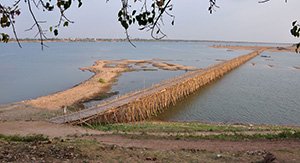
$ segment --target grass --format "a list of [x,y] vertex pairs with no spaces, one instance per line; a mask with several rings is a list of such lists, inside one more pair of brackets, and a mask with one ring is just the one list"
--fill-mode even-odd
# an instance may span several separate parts
[[102,84],[106,83],[106,81],[102,78],[101,78],[97,81]]
[[245,130],[241,127],[233,127],[229,125],[214,125],[199,123],[189,123],[163,122],[138,122],[136,123],[129,123],[109,124],[95,125],[94,128],[103,131],[111,131],[132,132],[191,132],[210,131],[240,131]]
[[299,129],[297,130],[293,128],[284,127],[276,126],[252,126],[252,127],[245,125],[237,125],[215,124],[210,124],[194,122],[185,122],[187,123],[181,122],[137,122],[135,123],[126,123],[112,124],[108,124],[94,125],[93,127],[98,130],[105,131],[114,131],[119,132],[117,131],[126,132],[164,132],[168,133],[187,132],[191,133],[192,132],[232,132],[253,131],[289,131],[293,130],[300,131]]
[[238,141],[259,140],[295,140],[295,139],[299,140],[300,138],[300,133],[299,131],[295,132],[289,131],[282,131],[284,132],[276,133],[271,133],[263,134],[259,133],[255,134],[239,133],[230,133],[208,134],[201,135],[191,134],[178,134],[180,133],[173,135],[161,135],[149,134],[145,133],[137,135],[138,134],[118,134],[129,138],[132,139],[138,139],[142,140],[149,139],[154,139],[163,140],[161,139],[170,140],[217,140],[234,141]]
[[299,131],[295,132],[291,131],[283,131],[279,133],[257,134],[250,135],[244,134],[236,134],[238,133],[232,134],[228,134],[210,135],[201,136],[187,135],[188,136],[182,135],[184,136],[180,135],[176,136],[177,139],[183,138],[202,139],[210,139],[215,140],[213,139],[222,140],[228,140],[232,141],[245,140],[272,140],[291,139],[300,139],[300,133]]
[[2,140],[10,142],[32,142],[43,141],[47,141],[50,140],[46,137],[42,135],[33,135],[27,136],[13,135],[9,136],[0,134],[0,140]]
[[194,122],[182,123],[184,122],[138,122],[134,123],[107,124],[98,125],[94,125],[93,129],[104,131],[109,131],[115,133],[120,134],[134,138],[139,138],[144,139],[151,138],[151,139],[155,138],[162,139],[160,138],[169,139],[207,139],[230,140],[234,141],[239,140],[268,139],[300,139],[300,129],[296,128],[277,126],[261,126],[237,125],[213,124],[209,124]]

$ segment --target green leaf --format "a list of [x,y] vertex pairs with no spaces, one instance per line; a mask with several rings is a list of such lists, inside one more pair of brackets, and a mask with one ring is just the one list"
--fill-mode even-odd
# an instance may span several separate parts
[[133,10],[132,15],[133,17],[135,15],[136,11],[137,10]]
[[2,38],[1,41],[5,43],[7,43],[9,40],[9,35],[4,33],[1,33]]
[[0,21],[1,25],[2,28],[7,27],[11,26],[10,25],[10,24],[9,20],[7,16],[4,15],[2,16]]
[[71,6],[72,2],[72,0],[67,0],[69,1],[64,2],[64,9],[66,10]]
[[118,13],[118,17],[121,17],[123,13],[123,11],[121,9]]
[[53,11],[54,7],[55,6],[51,6],[47,9],[50,11]]
[[122,26],[127,30],[129,26],[127,22],[125,21],[121,21]]
[[63,5],[63,1],[57,1],[57,6],[60,7]]
[[49,28],[50,32],[54,31],[53,30],[53,27],[52,26]]
[[155,3],[154,3],[150,6],[153,8],[155,8]]
[[139,28],[139,30],[143,30],[147,27],[141,27],[143,28]]
[[69,25],[69,22],[65,21],[67,22],[64,22],[63,26],[66,27]]
[[56,28],[54,31],[54,35],[57,36],[58,34],[58,30]]
[[80,0],[78,0],[78,7],[79,9],[82,5],[82,1]]
[[153,18],[149,18],[148,21],[149,23],[153,23]]

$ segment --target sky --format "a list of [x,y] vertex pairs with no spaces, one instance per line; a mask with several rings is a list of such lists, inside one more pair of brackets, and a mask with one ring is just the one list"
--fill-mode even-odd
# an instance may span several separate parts
[[[165,18],[165,22],[164,31],[167,35],[166,39],[203,40],[243,41],[260,42],[267,42],[290,43],[298,42],[300,40],[290,35],[291,23],[295,20],[300,20],[299,8],[300,4],[300,0],[289,0],[287,4],[284,0],[272,0],[265,4],[258,3],[259,0],[222,0],[216,1],[220,7],[217,11],[210,15],[207,9],[209,5],[208,0],[173,0],[174,7],[172,12],[176,17],[174,26],[171,25],[171,21]],[[110,0],[107,4],[105,0],[88,0],[83,2],[83,6],[79,9],[75,7],[69,10],[66,14],[69,18],[76,22],[67,28],[61,28],[59,32],[59,38],[126,38],[125,34],[123,29],[117,20],[117,14],[121,6],[120,0]],[[25,30],[31,27],[33,23],[26,6],[23,0],[20,6],[22,14],[17,19],[16,27],[20,38],[31,38],[35,36],[36,31],[25,32]],[[43,24],[46,29],[51,25],[56,25],[59,17],[57,11],[50,13],[44,13],[38,10],[34,10],[39,20],[47,20],[47,24]],[[145,31],[139,31],[136,26],[132,26],[129,30],[130,38],[141,38],[150,39],[150,33]],[[51,33],[47,33],[47,37],[54,37]],[[1,0],[4,4],[11,0]],[[9,33],[11,31],[4,31]]]

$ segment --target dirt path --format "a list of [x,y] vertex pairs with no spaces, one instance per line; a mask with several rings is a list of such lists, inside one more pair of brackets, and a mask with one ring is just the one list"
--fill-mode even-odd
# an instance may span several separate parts
[[11,103],[13,104],[1,105],[0,106],[0,121],[36,121],[43,120],[51,118],[49,117],[57,116],[58,112],[59,111],[54,111],[38,108],[33,107],[22,103]]
[[[234,141],[216,140],[194,139],[182,139],[178,140],[166,137],[162,138],[142,135],[137,135],[133,136],[127,134],[117,135],[110,132],[103,132],[74,126],[54,124],[42,121],[8,121],[6,122],[0,122],[0,134],[9,135],[19,135],[23,136],[37,134],[42,134],[48,136],[51,141],[38,143],[38,142],[27,143],[25,142],[7,142],[0,140],[0,161],[8,162],[33,162],[45,160],[51,160],[48,162],[58,162],[63,161],[70,162],[97,162],[101,161],[108,162],[118,162],[122,160],[126,162],[250,162],[263,161],[269,153],[275,158],[275,162],[298,162],[300,159],[300,140],[252,140]],[[51,139],[59,136],[61,139]]]
[[[193,139],[183,139],[177,140],[172,137],[165,136],[163,137],[139,133],[134,135],[124,133],[121,135],[115,134],[111,131],[107,132],[92,130],[76,126],[49,123],[44,121],[6,121],[0,123],[0,135],[17,135],[24,136],[38,134],[42,134],[49,137],[51,141],[47,142],[6,142],[0,139],[0,161],[9,162],[40,162],[43,160],[49,160],[49,162],[58,162],[62,161],[71,162],[120,162],[121,160],[127,162],[250,162],[261,161],[270,153],[276,158],[275,162],[298,162],[300,159],[300,140],[254,140],[232,141],[219,140]],[[205,135],[214,134],[216,132],[206,132]],[[51,139],[56,137],[63,139]]]
[[104,134],[104,132],[98,131],[76,126],[67,125],[59,124],[55,124],[44,121],[7,121],[5,122],[0,122],[0,134],[7,135],[17,135],[24,136],[37,134],[41,134],[47,136],[51,138],[56,137],[79,136],[89,134],[95,134],[99,135],[100,134]]
[[132,139],[124,136],[116,135],[102,135],[100,136],[90,136],[86,138],[90,139],[94,139],[102,143],[112,145],[116,145],[124,147],[132,147],[152,149],[159,150],[172,150],[189,149],[193,149],[213,151],[229,151],[234,152],[239,151],[262,150],[270,150],[275,149],[279,150],[292,149],[300,149],[300,140],[275,140],[271,141],[267,140],[262,140],[240,141],[234,141],[212,140],[173,140],[141,139]]

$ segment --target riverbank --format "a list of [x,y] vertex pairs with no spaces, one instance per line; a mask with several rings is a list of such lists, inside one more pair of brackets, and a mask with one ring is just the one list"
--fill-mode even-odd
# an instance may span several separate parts
[[178,122],[174,123],[170,122],[144,122],[95,126],[91,129],[66,125],[60,125],[48,124],[45,122],[28,122],[20,123],[18,128],[12,126],[11,130],[2,130],[4,125],[11,125],[12,122],[0,122],[0,129],[5,132],[0,133],[0,160],[7,162],[32,162],[46,160],[50,162],[62,161],[71,162],[88,162],[109,161],[116,162],[120,161],[131,162],[227,162],[267,162],[298,162],[300,159],[300,137],[299,133],[300,129],[295,127],[271,126],[244,124],[231,125],[221,124],[186,123]]

